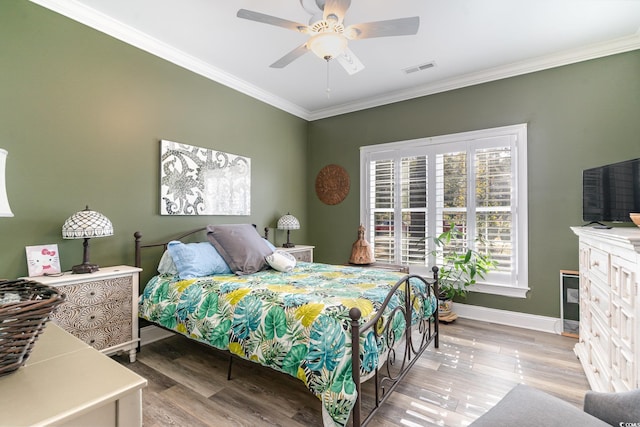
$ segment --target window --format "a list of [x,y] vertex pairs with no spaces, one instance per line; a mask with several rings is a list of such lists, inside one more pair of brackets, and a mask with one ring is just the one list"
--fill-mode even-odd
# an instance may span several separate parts
[[464,237],[454,244],[489,253],[499,262],[498,268],[487,275],[485,282],[476,284],[471,289],[478,292],[524,297],[527,290],[527,194],[526,171],[526,124],[516,125],[437,137],[361,147],[361,221],[365,226],[377,261],[409,265],[414,272],[423,273],[438,262],[431,254],[430,237],[439,235],[454,223],[463,233]]

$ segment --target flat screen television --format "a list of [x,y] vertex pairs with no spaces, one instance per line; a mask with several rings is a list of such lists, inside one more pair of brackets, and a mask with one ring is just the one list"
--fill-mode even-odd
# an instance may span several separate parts
[[640,212],[640,158],[583,170],[583,220],[590,222],[631,222],[629,212]]

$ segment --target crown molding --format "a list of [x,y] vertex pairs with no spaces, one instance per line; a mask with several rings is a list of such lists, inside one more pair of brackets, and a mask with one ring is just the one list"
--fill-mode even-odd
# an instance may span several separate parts
[[305,120],[312,121],[371,108],[479,84],[539,71],[634,50],[640,49],[640,30],[633,35],[606,42],[532,59],[504,65],[435,82],[335,106],[329,108],[310,111],[234,76],[210,64],[176,49],[125,24],[73,0],[29,0],[32,2],[97,30],[177,65]]
[[416,86],[409,89],[393,92],[380,96],[373,97],[355,102],[311,112],[309,120],[311,121],[398,102],[475,85],[558,67],[589,60],[640,49],[640,29],[636,34],[581,48],[564,51],[554,54],[504,65],[435,82],[425,85]]

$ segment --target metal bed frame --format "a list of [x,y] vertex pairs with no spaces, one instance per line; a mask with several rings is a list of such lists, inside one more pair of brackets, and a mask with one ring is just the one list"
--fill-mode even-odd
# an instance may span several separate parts
[[[398,280],[389,293],[375,316],[364,324],[360,325],[361,311],[356,307],[351,308],[349,315],[351,319],[352,354],[352,375],[357,391],[357,399],[351,415],[353,426],[364,426],[369,422],[427,348],[433,341],[435,349],[439,347],[439,328],[437,303],[432,317],[419,319],[416,325],[412,325],[411,310],[417,298],[428,298],[432,295],[438,296],[438,267],[432,267],[433,279],[429,281],[420,275],[408,274]],[[376,339],[384,335],[389,344],[389,352],[385,361],[376,369],[372,378],[374,382],[374,394],[372,408],[367,414],[363,414],[362,407],[363,397],[360,370],[361,366],[359,337],[364,333],[371,330],[374,332]],[[182,233],[164,242],[148,244],[141,244],[142,234],[138,231],[134,233],[135,241],[135,266],[140,268],[142,257],[141,253],[144,248],[162,247],[166,249],[169,241],[183,239],[206,230],[206,226]],[[396,312],[404,308],[405,324],[405,332],[402,339],[397,344],[390,324]],[[382,316],[394,293],[400,286],[405,286],[405,296],[402,306],[398,305],[387,317],[387,321],[383,322]],[[409,285],[410,279],[419,280],[425,283],[428,294],[423,296],[413,294]],[[231,379],[232,360],[234,356],[230,354],[227,379]],[[268,234],[268,229],[264,228],[265,239]]]

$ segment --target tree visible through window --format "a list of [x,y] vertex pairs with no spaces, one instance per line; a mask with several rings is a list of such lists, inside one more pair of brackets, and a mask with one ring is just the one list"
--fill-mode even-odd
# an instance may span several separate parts
[[454,224],[465,236],[453,244],[461,248],[472,248],[479,252],[490,253],[498,263],[498,269],[487,276],[487,284],[526,288],[527,255],[526,246],[526,125],[511,126],[439,137],[362,147],[360,163],[365,175],[361,195],[362,217],[377,261],[421,267],[437,265],[439,261],[430,257],[429,237],[438,235]]

